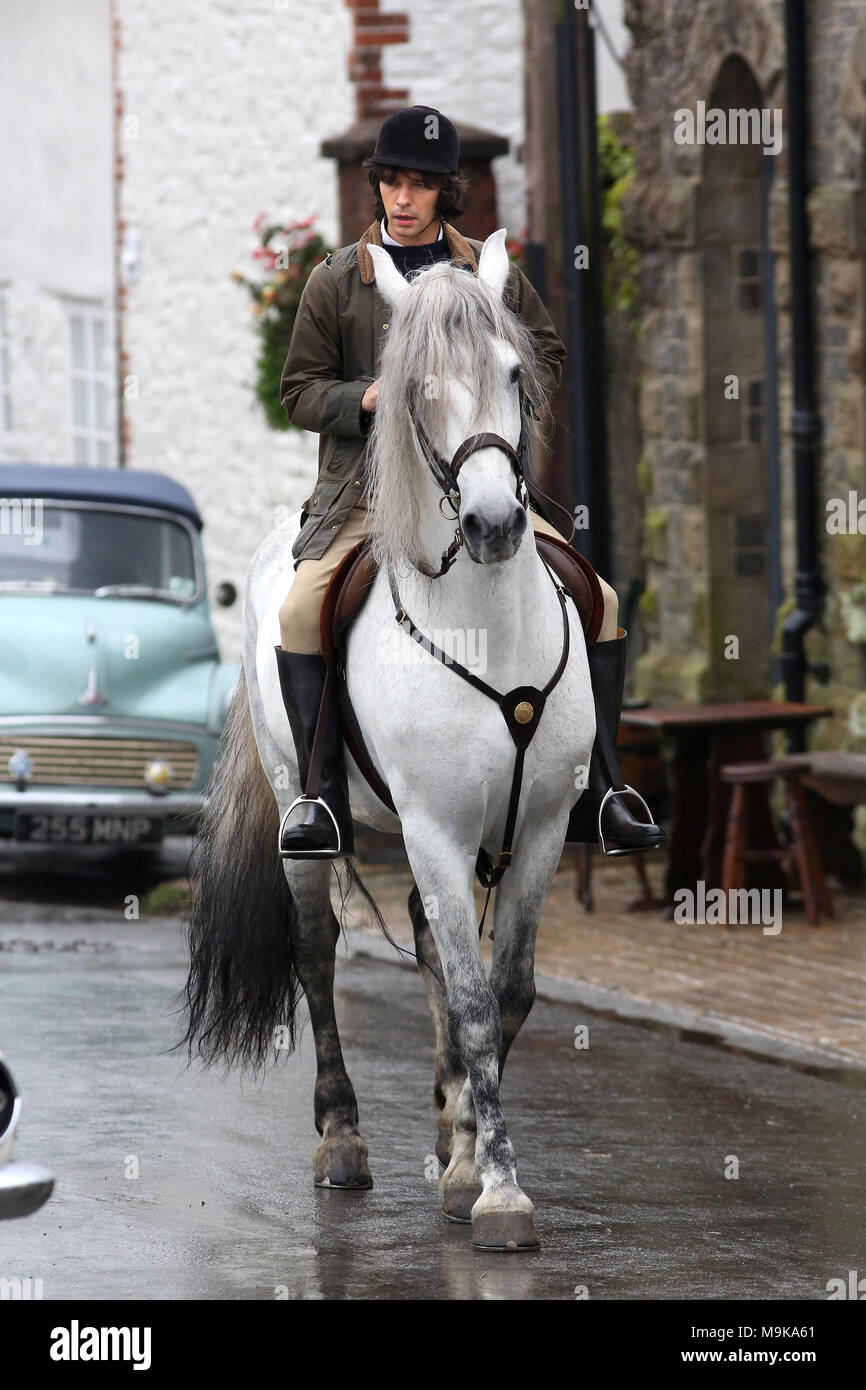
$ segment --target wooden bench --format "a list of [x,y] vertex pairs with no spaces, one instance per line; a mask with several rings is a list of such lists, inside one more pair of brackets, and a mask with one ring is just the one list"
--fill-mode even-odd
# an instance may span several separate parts
[[825,871],[834,875],[844,888],[857,889],[863,883],[863,862],[852,839],[853,811],[856,806],[866,804],[866,754],[857,754],[840,751],[825,751],[791,756],[804,765],[802,782],[805,789],[814,833],[820,849]]

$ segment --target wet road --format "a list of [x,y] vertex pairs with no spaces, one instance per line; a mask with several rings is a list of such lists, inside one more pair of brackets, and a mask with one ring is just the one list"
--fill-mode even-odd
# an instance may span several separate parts
[[[340,951],[338,1013],[349,1071],[356,1088],[376,1188],[367,1195],[317,1191],[312,1187],[314,1053],[308,1029],[297,1054],[259,1085],[187,1069],[168,1049],[177,1035],[172,1013],[185,972],[180,923],[173,919],[125,920],[124,883],[119,880],[71,907],[43,899],[0,900],[0,1037],[25,1099],[18,1155],[48,1165],[58,1178],[55,1196],[35,1217],[0,1225],[0,1276],[42,1278],[45,1298],[340,1299],[571,1299],[584,1286],[590,1299],[826,1298],[827,1280],[866,1270],[866,1214],[863,1204],[866,1094],[840,1085],[539,999],[509,1061],[502,1097],[525,1188],[535,1202],[541,1252],[514,1256],[473,1253],[468,1230],[441,1219],[433,1155],[432,1035],[422,983],[413,970]],[[588,1025],[588,1049],[575,1049],[575,1027]]]

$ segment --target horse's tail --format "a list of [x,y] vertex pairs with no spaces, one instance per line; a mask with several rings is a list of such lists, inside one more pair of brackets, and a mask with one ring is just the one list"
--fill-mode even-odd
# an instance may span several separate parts
[[178,1046],[186,1045],[191,1060],[195,1051],[207,1066],[222,1059],[225,1065],[260,1070],[274,1054],[274,1049],[287,1053],[294,1050],[299,983],[294,968],[291,941],[296,909],[277,850],[279,819],[276,801],[261,764],[252,727],[246,681],[242,672],[224,729],[206,793],[203,812],[190,863],[192,903],[188,934],[190,966],[185,992],[186,1036]]

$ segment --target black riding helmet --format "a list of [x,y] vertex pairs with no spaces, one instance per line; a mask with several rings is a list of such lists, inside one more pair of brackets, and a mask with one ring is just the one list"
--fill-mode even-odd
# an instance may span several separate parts
[[456,129],[450,120],[434,108],[422,104],[392,112],[382,124],[370,162],[383,166],[406,168],[431,173],[454,174],[458,171],[460,143]]

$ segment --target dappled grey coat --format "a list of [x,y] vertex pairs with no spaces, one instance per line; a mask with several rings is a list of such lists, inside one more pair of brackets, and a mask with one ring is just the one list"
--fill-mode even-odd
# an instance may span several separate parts
[[[379,221],[374,221],[358,242],[335,251],[312,269],[299,305],[281,383],[280,397],[292,424],[319,433],[318,476],[314,490],[303,504],[302,525],[293,547],[294,562],[321,557],[363,494],[366,435],[372,417],[361,411],[361,400],[369,384],[376,379],[383,332],[388,328],[389,308],[377,289],[368,244],[382,245]],[[566,351],[540,298],[519,268],[512,262],[505,291],[506,302],[533,332],[538,345],[544,385],[551,394],[559,384]],[[469,266],[475,274],[483,242],[465,238],[446,221],[443,225],[453,264]]]

